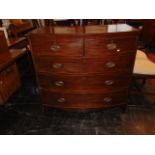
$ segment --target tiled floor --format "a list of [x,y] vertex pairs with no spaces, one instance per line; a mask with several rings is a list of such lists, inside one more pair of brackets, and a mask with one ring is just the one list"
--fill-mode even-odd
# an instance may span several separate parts
[[34,135],[38,134],[53,135],[95,135],[124,134],[155,134],[155,104],[152,104],[146,97],[140,96],[131,95],[130,100],[126,113],[122,113],[121,108],[106,109],[101,111],[91,112],[68,112],[55,109],[51,109],[48,114],[43,113],[39,98],[35,90],[35,81],[29,73],[28,75],[24,80],[22,88],[11,97],[4,107],[0,107],[0,134],[10,135],[15,134]]

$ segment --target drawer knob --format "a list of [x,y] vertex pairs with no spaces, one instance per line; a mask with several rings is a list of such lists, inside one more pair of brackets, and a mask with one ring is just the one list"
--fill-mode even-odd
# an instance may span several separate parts
[[12,70],[12,68],[9,68],[5,71],[8,73],[10,73]]
[[106,102],[111,102],[112,100],[113,99],[109,97],[105,97],[104,100]]
[[112,80],[106,80],[104,83],[107,85],[111,85],[115,82]]
[[55,69],[58,69],[62,67],[62,64],[60,63],[55,63],[51,66]]
[[107,62],[106,65],[108,68],[113,68],[117,65],[113,62]]
[[62,81],[57,81],[56,80],[55,85],[60,87],[64,85],[64,82]]
[[52,45],[50,49],[52,49],[50,50],[56,52],[60,50],[60,46],[58,45]]
[[109,50],[113,50],[117,48],[117,44],[113,43],[108,43],[107,46],[108,51]]
[[66,102],[66,99],[62,97],[60,98],[59,98],[56,100],[60,103],[62,103]]

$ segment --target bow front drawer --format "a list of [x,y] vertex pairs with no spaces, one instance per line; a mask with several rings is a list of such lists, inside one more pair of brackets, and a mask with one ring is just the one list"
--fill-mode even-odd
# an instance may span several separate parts
[[52,57],[42,57],[40,56],[35,58],[36,71],[39,72],[59,73],[71,74],[78,73],[97,73],[114,72],[115,70],[119,71],[123,71],[125,73],[126,71],[131,72],[133,64],[132,60],[134,57],[134,55],[130,55],[127,60],[123,57],[108,57],[103,59],[87,58],[68,58]]
[[109,92],[114,92],[126,89],[128,88],[129,79],[130,80],[128,76],[121,73],[116,72],[112,75],[89,75],[56,75],[52,74],[50,75],[40,74],[38,76],[39,86],[42,88],[53,91],[58,92],[81,93],[98,92],[96,91]]
[[42,104],[48,105],[52,107],[67,108],[101,108],[113,106],[123,104],[125,104],[126,100],[127,94],[126,92],[122,92],[110,94],[88,94],[84,95],[78,94],[72,94],[56,93],[48,91],[42,90],[42,98],[44,98],[44,103]]
[[134,53],[136,49],[136,42],[135,38],[90,38],[85,40],[85,47],[86,55],[89,56],[95,56],[99,57],[109,55],[109,56],[112,55],[118,56],[127,53]]
[[[63,38],[63,36],[61,37],[53,37],[49,35],[50,36],[42,36],[38,37],[34,36],[31,36],[31,41],[33,45],[33,49],[34,55],[44,55],[61,56],[65,56],[69,55],[74,56],[82,56],[83,54],[83,40],[79,38],[75,37]],[[39,45],[38,43],[39,41]]]

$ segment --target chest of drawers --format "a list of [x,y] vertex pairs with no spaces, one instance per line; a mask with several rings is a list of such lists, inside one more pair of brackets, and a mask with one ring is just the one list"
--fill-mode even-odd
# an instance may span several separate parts
[[29,37],[31,44],[33,58],[39,90],[41,95],[43,106],[67,109],[96,109],[123,105],[127,103],[129,87],[133,69],[137,44],[138,30],[124,24],[117,24],[119,25],[96,26],[74,27],[51,27],[38,29],[32,32]]

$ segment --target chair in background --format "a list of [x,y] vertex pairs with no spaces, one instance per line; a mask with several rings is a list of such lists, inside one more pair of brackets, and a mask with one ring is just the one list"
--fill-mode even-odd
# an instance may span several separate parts
[[[151,61],[148,55],[148,52],[147,54],[144,52],[140,50],[137,50],[137,52],[135,62],[133,74],[133,81],[140,80],[142,80],[143,83],[141,84],[145,84],[146,80],[155,79],[155,62]],[[138,91],[138,93],[143,93],[149,95],[154,95],[155,97],[155,93],[149,92],[145,92],[141,90],[143,89],[137,89]]]
[[22,36],[27,32],[33,29],[33,24],[31,22],[25,21],[21,19],[11,19],[10,22],[11,23],[9,28],[10,30],[10,35],[14,37],[21,37]]
[[[141,40],[143,45],[141,46],[140,50],[137,51],[136,59],[134,69],[134,74],[133,79],[134,81],[141,80],[142,82],[142,86],[147,82],[145,81],[149,82],[155,89],[155,20],[151,19],[152,20],[143,20],[142,23]],[[141,88],[137,87],[139,92],[149,95],[151,95],[155,96],[155,93],[143,91],[142,90]]]
[[44,20],[45,22],[45,26],[72,26],[76,25],[76,20],[72,19],[46,19]]

